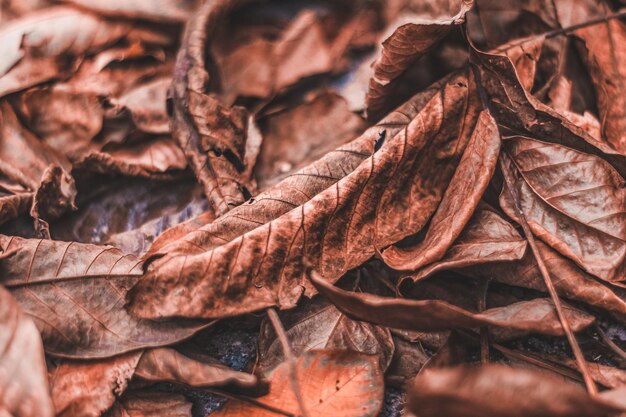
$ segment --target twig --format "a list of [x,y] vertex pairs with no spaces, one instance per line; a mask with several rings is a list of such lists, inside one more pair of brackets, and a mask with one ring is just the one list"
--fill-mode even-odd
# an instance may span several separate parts
[[[520,199],[513,184],[513,180],[509,168],[504,161],[509,157],[506,152],[502,152],[500,158],[500,166],[504,177],[506,188],[513,201],[513,206],[520,223],[540,271],[555,307],[557,314],[572,350],[588,391],[592,395],[596,395],[598,392],[596,384],[590,374],[585,358],[567,319],[563,311],[561,302],[546,266],[542,258],[531,230],[521,208]],[[512,159],[507,162],[513,164]]]
[[274,413],[288,417],[297,417],[296,415],[272,406],[261,402],[255,399],[246,396],[238,395],[234,395],[227,392],[212,388],[205,388],[202,390],[221,396],[230,400],[238,401],[250,404]]
[[276,312],[273,308],[268,308],[267,313],[270,320],[280,342],[285,358],[288,363],[290,380],[294,394],[298,403],[302,417],[308,417],[297,378],[296,360],[291,349],[289,341],[281,321]]
[[[481,326],[480,329],[480,340],[481,362],[483,364],[487,364],[490,362],[489,339],[489,331],[487,326]],[[490,283],[490,278],[482,283],[480,297],[478,305],[478,311],[483,312],[486,308],[486,299],[487,293]]]
[[608,336],[596,322],[595,324],[595,328],[600,337],[605,344],[622,360],[622,363],[626,363],[626,353],[610,338]]

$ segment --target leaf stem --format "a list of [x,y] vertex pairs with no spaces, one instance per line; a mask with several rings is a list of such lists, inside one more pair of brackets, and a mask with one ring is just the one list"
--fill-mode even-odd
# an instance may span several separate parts
[[294,394],[298,403],[302,417],[307,417],[307,414],[297,377],[296,359],[293,353],[285,330],[276,311],[272,308],[267,308],[267,314],[280,342],[285,358],[288,363],[290,380]]

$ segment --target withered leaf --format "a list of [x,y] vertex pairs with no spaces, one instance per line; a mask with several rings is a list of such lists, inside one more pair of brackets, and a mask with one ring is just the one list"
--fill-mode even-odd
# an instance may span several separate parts
[[[90,52],[94,52],[130,33],[132,27],[125,23],[108,22],[100,19],[96,16],[70,7],[58,6],[36,11],[10,22],[0,30],[0,37],[3,41],[0,53],[3,57],[0,67],[0,82],[4,87],[0,92],[0,97],[48,80],[58,75],[44,70],[52,61],[42,61],[41,58],[54,57],[55,60],[67,60]],[[21,61],[28,62],[34,56],[38,65],[27,66],[17,65]],[[4,79],[8,77],[16,77],[19,70],[19,82],[6,83]],[[30,70],[25,75],[24,70]]]
[[34,324],[21,310],[19,305],[11,295],[4,287],[0,286],[0,390],[2,394],[0,398],[0,415],[19,417],[54,417],[54,412],[48,388],[48,384],[45,366],[45,360],[40,336]]
[[56,417],[99,417],[114,404],[115,400],[127,389],[130,380],[133,376],[138,363],[142,355],[142,352],[132,352],[111,358],[94,361],[64,361],[57,365],[51,367],[49,373],[50,384]]
[[[626,195],[625,180],[610,164],[598,157],[563,146],[517,136],[505,140],[503,146],[510,158],[504,159],[512,172],[522,210],[532,230],[538,237],[591,274],[608,281],[621,281],[626,279]],[[511,218],[516,218],[508,192],[502,192],[500,202],[503,209]]]
[[187,162],[184,153],[176,143],[166,136],[152,139],[147,138],[143,141],[119,146],[109,146],[100,151],[88,152],[74,163],[75,168],[102,173],[113,173],[132,176],[139,176],[148,178],[165,179],[180,177],[187,166]]
[[618,409],[598,399],[594,399],[578,386],[566,382],[548,374],[521,368],[513,368],[501,365],[488,365],[480,367],[465,367],[434,369],[426,370],[417,376],[409,392],[409,409],[417,415],[425,417],[447,415],[462,417],[502,417],[506,416],[543,417],[573,417],[618,415]]
[[359,265],[375,254],[376,248],[382,248],[420,230],[437,207],[454,173],[455,168],[472,136],[481,135],[489,117],[485,111],[480,115],[475,96],[465,75],[460,74],[447,81],[425,105],[405,129],[392,138],[387,138],[381,148],[364,161],[351,173],[304,204],[269,222],[220,246],[198,253],[198,247],[182,254],[170,254],[153,262],[147,273],[130,293],[130,311],[139,316],[149,318],[177,316],[214,318],[239,314],[274,305],[292,307],[305,289],[312,292],[304,277],[303,258],[309,258],[328,281],[335,281],[348,270]]
[[386,264],[393,268],[401,270],[415,270],[440,259],[462,231],[477,206],[493,175],[498,159],[500,148],[500,137],[494,120],[489,116],[480,119],[476,128],[476,132],[468,144],[437,210],[430,221],[425,238],[416,245],[406,248],[401,248],[393,246],[383,251],[382,256]]
[[[307,386],[302,394],[306,415],[313,417],[332,415],[373,417],[377,415],[382,405],[383,389],[383,376],[375,357],[348,351],[336,350],[313,350],[305,353],[298,357],[296,363],[296,374],[301,386]],[[266,396],[258,398],[258,402],[298,415],[300,411],[290,380],[288,363],[284,362],[269,375],[270,383],[270,392]],[[216,412],[214,416],[276,416],[273,412],[245,402],[230,400],[224,407]]]
[[142,19],[159,22],[182,22],[188,19],[192,12],[198,1],[192,0],[163,0],[147,2],[140,1],[116,0],[62,0],[64,1],[95,12],[102,15],[107,16]]
[[[409,66],[447,35],[453,27],[464,23],[465,15],[473,5],[473,0],[461,0],[452,2],[437,2],[435,9],[438,5],[444,10],[438,10],[437,17],[429,19],[421,16],[415,19],[417,23],[408,23],[400,26],[383,42],[381,54],[373,64],[374,72],[369,84],[366,99],[368,118],[377,120],[389,110],[388,100],[393,91],[393,82],[405,72]],[[455,11],[453,6],[458,6]]]
[[106,357],[141,348],[166,345],[185,339],[208,324],[204,322],[190,321],[184,323],[176,320],[164,321],[141,320],[128,314],[124,307],[126,291],[141,278],[141,262],[131,255],[125,255],[114,247],[47,240],[0,236],[0,244],[3,254],[0,264],[1,283],[9,288],[27,314],[32,317],[42,334],[46,352],[55,356],[81,358],[93,358]]
[[[337,308],[321,299],[318,299],[296,310],[285,315],[281,318],[285,327],[286,333],[289,338],[292,350],[296,356],[308,351],[318,349],[343,349],[373,355],[379,358],[381,370],[385,371],[389,365],[394,351],[394,343],[388,329],[362,322],[353,321],[341,312]],[[258,361],[257,365],[262,372],[269,371],[280,365],[285,359],[280,343],[271,327],[266,320],[262,325],[259,337]]]
[[253,375],[241,372],[234,371],[216,360],[207,356],[203,356],[198,360],[184,355],[171,348],[157,348],[148,350],[142,355],[134,374],[145,380],[155,382],[164,381],[183,384],[189,386],[201,388],[217,388],[227,390],[234,390],[239,392],[258,393],[266,390],[266,382]]
[[437,85],[417,95],[352,141],[347,144],[327,153],[309,166],[289,175],[277,184],[256,196],[246,204],[234,208],[224,215],[216,219],[210,215],[203,215],[170,229],[157,239],[145,257],[150,261],[165,254],[179,253],[184,254],[199,253],[199,250],[207,250],[228,242],[239,236],[275,219],[310,200],[315,195],[328,188],[353,171],[379,147],[384,143],[387,137],[391,138],[404,129],[421,108],[441,87]]
[[185,152],[190,165],[203,186],[211,206],[217,214],[222,214],[244,201],[244,188],[249,191],[254,188],[251,179],[242,177],[249,124],[247,111],[242,107],[236,106],[229,108],[223,105],[216,96],[207,91],[210,76],[206,68],[205,50],[208,39],[221,17],[230,7],[230,2],[220,0],[216,2],[206,1],[198,8],[187,24],[176,62],[171,91],[172,113],[172,132],[174,137]]
[[[451,269],[458,269],[471,266],[484,264],[518,260],[524,256],[527,246],[526,242],[509,222],[504,219],[485,203],[480,204],[465,228],[453,245],[449,247],[442,259],[424,267],[402,280],[410,279],[415,282],[426,278],[440,271]],[[506,262],[502,264],[503,269],[509,268],[511,263]]]
[[[311,271],[310,278],[317,290],[340,310],[351,318],[388,327],[421,331],[431,331],[450,330],[460,328],[470,329],[489,325],[509,330],[515,330],[528,333],[540,333],[550,335],[564,335],[563,331],[552,302],[548,299],[542,298],[514,303],[507,306],[489,309],[479,313],[474,313],[441,300],[414,300],[399,298],[383,297],[371,294],[346,291],[334,286],[323,279],[315,271]],[[594,317],[572,307],[566,306],[565,313],[574,332],[583,330],[594,322]]]
[[[596,101],[600,118],[602,122],[601,129],[602,135],[611,146],[622,154],[626,154],[626,115],[622,110],[626,105],[624,98],[626,91],[626,54],[620,46],[626,42],[626,27],[623,22],[618,19],[612,19],[600,24],[575,30],[574,35],[583,40],[582,54],[595,86]],[[575,24],[587,20],[591,17],[603,16],[610,13],[609,8],[600,2],[584,1],[577,6],[585,11],[584,19],[574,17],[568,24]]]
[[[10,104],[5,101],[0,104],[0,171],[3,177],[7,177],[8,181],[3,181],[2,187],[10,194],[22,196],[2,200],[3,205],[7,204],[9,208],[1,208],[0,212],[10,215],[19,214],[20,210],[26,207],[26,199],[31,198],[30,214],[35,219],[36,229],[45,235],[49,232],[47,221],[58,217],[65,211],[74,207],[74,200],[76,192],[74,180],[69,173],[71,169],[70,162],[49,147],[42,143],[20,123]],[[10,218],[0,218],[0,222],[4,222]],[[30,197],[23,196],[30,193]]]
[[150,382],[166,381],[196,387],[208,387],[248,392],[257,394],[266,388],[265,382],[252,375],[232,370],[212,358],[204,356],[197,361],[168,348],[157,348],[128,353],[111,358],[85,361],[81,360],[64,360],[50,368],[50,383],[56,415],[64,417],[97,417],[114,405],[115,401],[125,393],[132,378],[139,377]]
[[192,405],[183,395],[170,393],[146,392],[129,392],[113,406],[106,417],[191,417]]
[[[528,92],[524,87],[523,78],[519,76],[509,56],[501,52],[487,53],[472,49],[470,57],[480,77],[482,86],[489,99],[491,113],[496,120],[511,129],[530,132],[532,136],[544,141],[562,145],[603,158],[615,168],[622,176],[626,175],[626,157],[601,140],[592,137],[582,129],[548,106],[542,103]],[[519,47],[515,51],[519,51],[514,57],[525,52],[523,48]]]
[[169,119],[166,110],[166,102],[167,92],[171,82],[171,78],[167,77],[160,77],[140,85],[127,92],[118,99],[112,100],[112,104],[119,107],[119,111],[125,110],[129,111],[135,126],[143,132],[155,134],[164,134],[169,133]]

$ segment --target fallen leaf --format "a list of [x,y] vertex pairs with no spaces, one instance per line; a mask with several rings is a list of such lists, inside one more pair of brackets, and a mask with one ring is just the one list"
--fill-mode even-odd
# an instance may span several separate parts
[[52,417],[54,412],[48,388],[47,376],[45,369],[45,360],[40,336],[34,324],[21,310],[19,305],[7,290],[0,285],[0,391],[3,395],[0,399],[0,415],[19,417]]
[[581,388],[545,373],[498,365],[488,365],[480,367],[463,367],[426,370],[417,376],[409,392],[409,409],[412,413],[425,417],[447,415],[462,417],[502,417],[506,416],[543,417],[563,417],[606,416],[619,414],[617,409],[602,401],[590,396]]
[[153,321],[139,319],[128,314],[124,307],[126,291],[141,278],[141,262],[131,255],[125,255],[113,247],[57,241],[0,236],[0,244],[3,254],[0,264],[1,283],[9,288],[27,314],[32,317],[41,332],[46,352],[56,356],[75,358],[101,358],[143,348],[167,345],[189,337],[202,328],[207,326],[207,322]]
[[[298,356],[308,351],[319,349],[343,349],[379,357],[381,370],[385,371],[389,365],[394,351],[394,343],[388,329],[362,322],[353,321],[331,305],[318,298],[292,314],[283,315],[281,319],[285,328],[294,355]],[[262,325],[260,333],[257,365],[262,372],[271,371],[285,361],[281,345],[269,323],[265,321]]]
[[158,22],[184,22],[190,17],[197,3],[195,0],[162,0],[150,2],[117,0],[62,0],[64,1],[95,12],[104,16],[121,17],[132,19],[143,19]]
[[[624,178],[609,164],[599,157],[562,146],[515,135],[504,141],[504,148],[510,157],[510,164],[514,177],[514,185],[519,195],[522,210],[534,234],[589,273],[608,281],[623,281],[626,277],[626,192]],[[502,193],[500,203],[504,211],[512,218],[517,219],[508,193]]]
[[[453,7],[446,8],[448,2],[436,2],[436,8],[440,3],[443,10],[439,10],[436,18],[431,19],[423,18],[415,23],[408,23],[399,27],[382,43],[383,47],[379,57],[373,64],[374,72],[370,81],[366,97],[367,113],[370,119],[377,120],[389,110],[388,97],[392,93],[393,82],[407,70],[410,65],[422,56],[448,34],[453,27],[463,23],[467,12],[473,7],[473,0],[461,0],[454,3],[458,8],[452,12]],[[453,13],[445,17],[447,12]]]
[[442,258],[446,252],[465,227],[477,206],[494,173],[500,151],[500,137],[496,122],[489,116],[480,119],[475,131],[440,203],[428,227],[425,238],[416,245],[408,247],[401,247],[392,246],[382,252],[382,258],[387,265],[397,270],[416,270]]
[[[316,272],[312,270],[310,278],[317,290],[343,313],[354,319],[393,328],[422,331],[438,331],[462,328],[469,329],[485,326],[499,327],[518,337],[521,332],[554,335],[564,335],[563,330],[553,305],[549,299],[539,298],[528,301],[522,301],[503,307],[489,309],[479,313],[474,313],[441,300],[415,300],[399,298],[382,297],[371,294],[346,291],[332,285],[319,276]],[[565,312],[573,331],[580,331],[593,323],[594,317],[566,305]],[[503,335],[505,339],[513,336]]]
[[[302,394],[304,404],[308,417],[314,417],[332,415],[372,417],[377,416],[382,405],[383,393],[383,377],[376,358],[372,356],[339,350],[317,350],[307,352],[297,358],[296,365],[296,374],[301,386],[306,387]],[[284,362],[269,375],[270,383],[270,392],[266,396],[258,398],[258,402],[295,414],[300,414],[299,406],[291,387],[288,364]],[[216,412],[214,416],[275,416],[275,413],[246,402],[237,401],[232,399],[224,407]]]
[[481,135],[487,113],[479,114],[472,91],[465,76],[457,75],[444,84],[401,133],[392,138],[387,138],[378,151],[359,165],[354,171],[307,202],[276,219],[213,249],[198,253],[198,247],[182,254],[170,254],[152,262],[146,276],[131,290],[129,308],[132,313],[145,318],[178,316],[214,318],[240,314],[275,305],[293,307],[303,291],[309,288],[304,277],[303,258],[311,259],[328,281],[334,281],[350,269],[361,264],[375,254],[376,247],[381,248],[419,231],[436,209],[454,173],[454,169],[472,136]]
[[120,400],[115,404],[107,416],[110,417],[160,417],[164,416],[173,417],[192,417],[192,404],[182,395],[169,393],[147,392],[129,392]]

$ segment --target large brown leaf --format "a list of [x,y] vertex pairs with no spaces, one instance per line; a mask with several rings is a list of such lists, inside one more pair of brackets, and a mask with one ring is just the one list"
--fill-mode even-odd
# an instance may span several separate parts
[[[382,405],[383,389],[383,376],[375,357],[343,350],[318,350],[307,352],[297,358],[295,369],[297,381],[302,388],[302,397],[306,415],[310,417],[319,417],[331,415],[339,415],[349,417],[373,417],[377,415]],[[269,394],[257,400],[262,403],[296,415],[302,414],[293,391],[288,363],[284,362],[269,375],[271,387]],[[253,416],[263,417],[276,416],[273,412],[245,402],[230,400],[223,408],[213,415],[217,416]]]
[[0,236],[0,244],[3,254],[0,264],[1,283],[7,286],[41,331],[47,353],[64,357],[91,358],[106,357],[141,348],[166,345],[185,339],[207,325],[203,322],[155,321],[139,319],[128,314],[124,307],[126,291],[141,277],[140,263],[133,255],[125,255],[113,247],[57,241]]
[[221,317],[243,313],[274,305],[292,308],[304,290],[313,293],[304,276],[303,258],[309,258],[328,281],[335,281],[350,269],[359,265],[375,254],[376,249],[384,247],[420,230],[437,207],[460,159],[472,137],[485,135],[491,117],[485,112],[479,115],[475,96],[466,76],[459,74],[441,86],[441,90],[430,99],[405,129],[392,138],[387,138],[383,145],[351,173],[304,204],[278,218],[211,250],[199,252],[197,247],[186,253],[168,255],[152,263],[148,273],[131,291],[130,310],[141,317],[151,318],[175,316],[198,317]]
[[162,238],[157,239],[146,256],[149,261],[166,254],[183,253],[196,253],[200,250],[207,250],[231,241],[237,237],[281,216],[294,208],[303,204],[322,191],[328,188],[353,171],[379,147],[384,143],[387,138],[391,138],[404,129],[417,113],[442,87],[438,84],[415,96],[358,137],[347,144],[327,153],[312,164],[288,176],[274,186],[256,196],[247,204],[236,207],[224,215],[216,219],[212,216],[204,215],[170,229],[164,233]]
[[494,120],[489,117],[480,121],[484,124],[477,127],[482,133],[473,136],[454,174],[439,206],[430,222],[424,239],[417,244],[410,247],[399,247],[391,246],[382,253],[383,259],[387,265],[395,269],[404,270],[416,270],[441,258],[460,234],[476,208],[494,173],[500,149],[500,136]]
[[43,351],[40,336],[32,321],[24,315],[18,304],[7,290],[0,286],[0,394],[0,415],[10,417],[52,417],[54,412],[49,392]]
[[414,414],[425,417],[448,415],[459,417],[566,417],[607,416],[619,414],[619,409],[589,395],[581,388],[548,374],[521,368],[512,368],[500,365],[490,365],[481,367],[463,367],[426,370],[418,375],[409,391],[409,410]]
[[[353,321],[330,304],[320,298],[280,317],[295,356],[308,351],[318,349],[343,349],[378,356],[381,368],[384,372],[389,365],[394,351],[394,343],[388,329],[362,322]],[[262,325],[259,337],[258,361],[257,366],[263,371],[270,371],[286,360],[277,336],[267,321]]]
[[[534,97],[526,88],[531,75],[530,71],[519,73],[511,61],[526,54],[523,44],[515,50],[522,51],[508,56],[503,51],[487,53],[472,49],[470,56],[481,82],[484,92],[489,99],[490,112],[498,123],[519,132],[529,132],[532,136],[544,141],[562,145],[603,158],[614,167],[622,176],[626,175],[626,157],[615,150],[605,142],[591,136],[581,127],[573,123],[568,119]],[[524,64],[524,68],[534,68],[534,63]]]
[[465,20],[465,14],[472,8],[473,0],[461,0],[452,2],[436,2],[430,14],[426,16],[417,16],[414,23],[408,23],[400,26],[382,43],[383,47],[379,57],[373,64],[373,75],[369,83],[366,99],[368,118],[377,120],[389,110],[389,96],[394,93],[394,81],[398,78],[416,61],[448,34],[453,27],[462,24]]
[[[521,332],[554,335],[564,335],[563,331],[552,302],[548,299],[540,298],[528,301],[521,301],[507,306],[489,309],[479,313],[474,313],[441,300],[417,300],[383,297],[371,294],[345,291],[328,283],[312,270],[310,278],[319,292],[340,310],[351,318],[388,327],[421,331],[431,331],[450,330],[460,328],[470,329],[483,326],[494,326],[509,330],[517,330],[516,336]],[[572,307],[566,306],[565,313],[574,332],[583,330],[594,322],[594,317]]]
[[[612,166],[599,157],[562,146],[517,136],[505,140],[504,147],[510,158],[509,164],[513,172],[515,186],[520,199],[521,208],[534,234],[591,274],[608,281],[621,281],[626,279],[626,181]],[[501,194],[500,203],[505,212],[515,220],[516,216],[509,194],[505,192]]]

